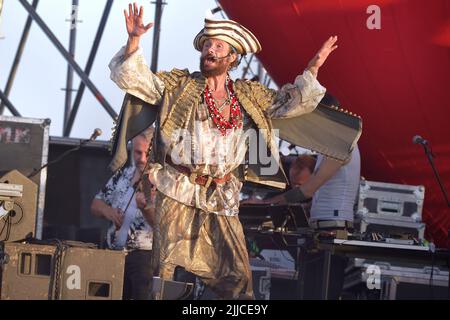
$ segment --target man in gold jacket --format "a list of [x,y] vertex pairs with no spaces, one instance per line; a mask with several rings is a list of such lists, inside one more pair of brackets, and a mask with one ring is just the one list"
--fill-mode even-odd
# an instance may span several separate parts
[[[248,180],[283,188],[287,183],[278,161],[278,153],[272,126],[272,119],[297,117],[312,112],[316,107],[326,91],[316,79],[318,71],[332,51],[336,49],[337,37],[330,37],[311,61],[305,71],[295,79],[294,84],[287,84],[277,92],[255,82],[238,80],[234,82],[229,76],[229,70],[238,65],[239,56],[260,51],[261,45],[253,34],[239,23],[229,20],[205,20],[205,26],[194,39],[194,48],[201,52],[200,63],[200,72],[191,73],[187,70],[153,73],[149,70],[139,44],[140,39],[153,25],[143,25],[143,9],[130,4],[129,11],[124,12],[129,39],[127,45],[117,53],[110,63],[111,79],[127,93],[115,135],[114,157],[110,166],[112,170],[117,170],[126,162],[125,142],[153,123],[156,127],[153,146],[150,156],[152,161],[148,171],[148,178],[158,189],[155,202],[157,221],[154,229],[153,262],[157,274],[164,279],[172,279],[176,267],[181,267],[197,276],[221,298],[232,299],[252,296],[251,273],[242,226],[238,218],[239,196],[243,181]],[[252,161],[253,156],[263,147],[267,148],[265,165],[269,164],[269,168],[263,168],[258,160]],[[248,139],[250,130],[257,130],[257,139]]]

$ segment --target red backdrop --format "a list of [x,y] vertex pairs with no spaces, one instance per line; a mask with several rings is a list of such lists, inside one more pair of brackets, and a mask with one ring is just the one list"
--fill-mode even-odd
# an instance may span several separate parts
[[[450,0],[425,1],[421,0],[275,0],[220,0],[221,4],[230,19],[238,21],[253,31],[262,44],[263,50],[258,57],[274,80],[279,85],[292,81],[304,68],[329,35],[337,35],[339,48],[330,56],[325,65],[319,72],[319,80],[341,103],[345,108],[362,116],[364,130],[360,142],[363,176],[368,180],[426,186],[426,197],[423,218],[427,225],[427,238],[442,247],[450,244],[447,237],[447,231],[450,227],[450,213],[421,146],[412,144],[412,137],[417,134],[430,141],[435,157],[435,162],[447,189],[450,187]],[[374,4],[379,6],[381,29],[369,30],[367,22],[373,12],[367,13],[367,8]]]

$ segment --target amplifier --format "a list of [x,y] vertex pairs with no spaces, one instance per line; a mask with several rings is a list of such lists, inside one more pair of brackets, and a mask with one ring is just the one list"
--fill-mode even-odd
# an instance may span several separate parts
[[122,298],[125,256],[125,252],[95,249],[88,245],[80,243],[59,242],[51,245],[42,244],[4,243],[4,253],[5,257],[1,282],[1,300],[117,300]]

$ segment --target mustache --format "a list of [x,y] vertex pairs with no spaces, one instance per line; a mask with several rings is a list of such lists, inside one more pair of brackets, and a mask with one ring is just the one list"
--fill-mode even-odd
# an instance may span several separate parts
[[201,57],[202,62],[203,61],[208,60],[215,61],[219,60],[215,55],[211,54],[207,54],[207,55]]
[[216,61],[214,62],[220,61],[227,58],[232,54],[230,53],[222,57],[218,57],[214,55],[210,54],[206,55],[207,56],[202,57],[202,60],[209,60]]

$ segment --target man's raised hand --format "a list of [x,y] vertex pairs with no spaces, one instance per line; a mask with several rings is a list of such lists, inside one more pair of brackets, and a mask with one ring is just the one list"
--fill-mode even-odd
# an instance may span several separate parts
[[334,51],[338,46],[336,44],[337,40],[337,36],[331,36],[322,46],[321,48],[314,57],[309,63],[308,65],[308,69],[315,75],[317,75],[318,71],[318,70],[324,63],[328,57],[330,53]]
[[125,18],[127,31],[130,38],[139,38],[149,30],[153,25],[153,23],[151,23],[144,25],[143,21],[144,9],[142,5],[139,9],[136,3],[129,4],[129,13],[125,9],[124,12]]

